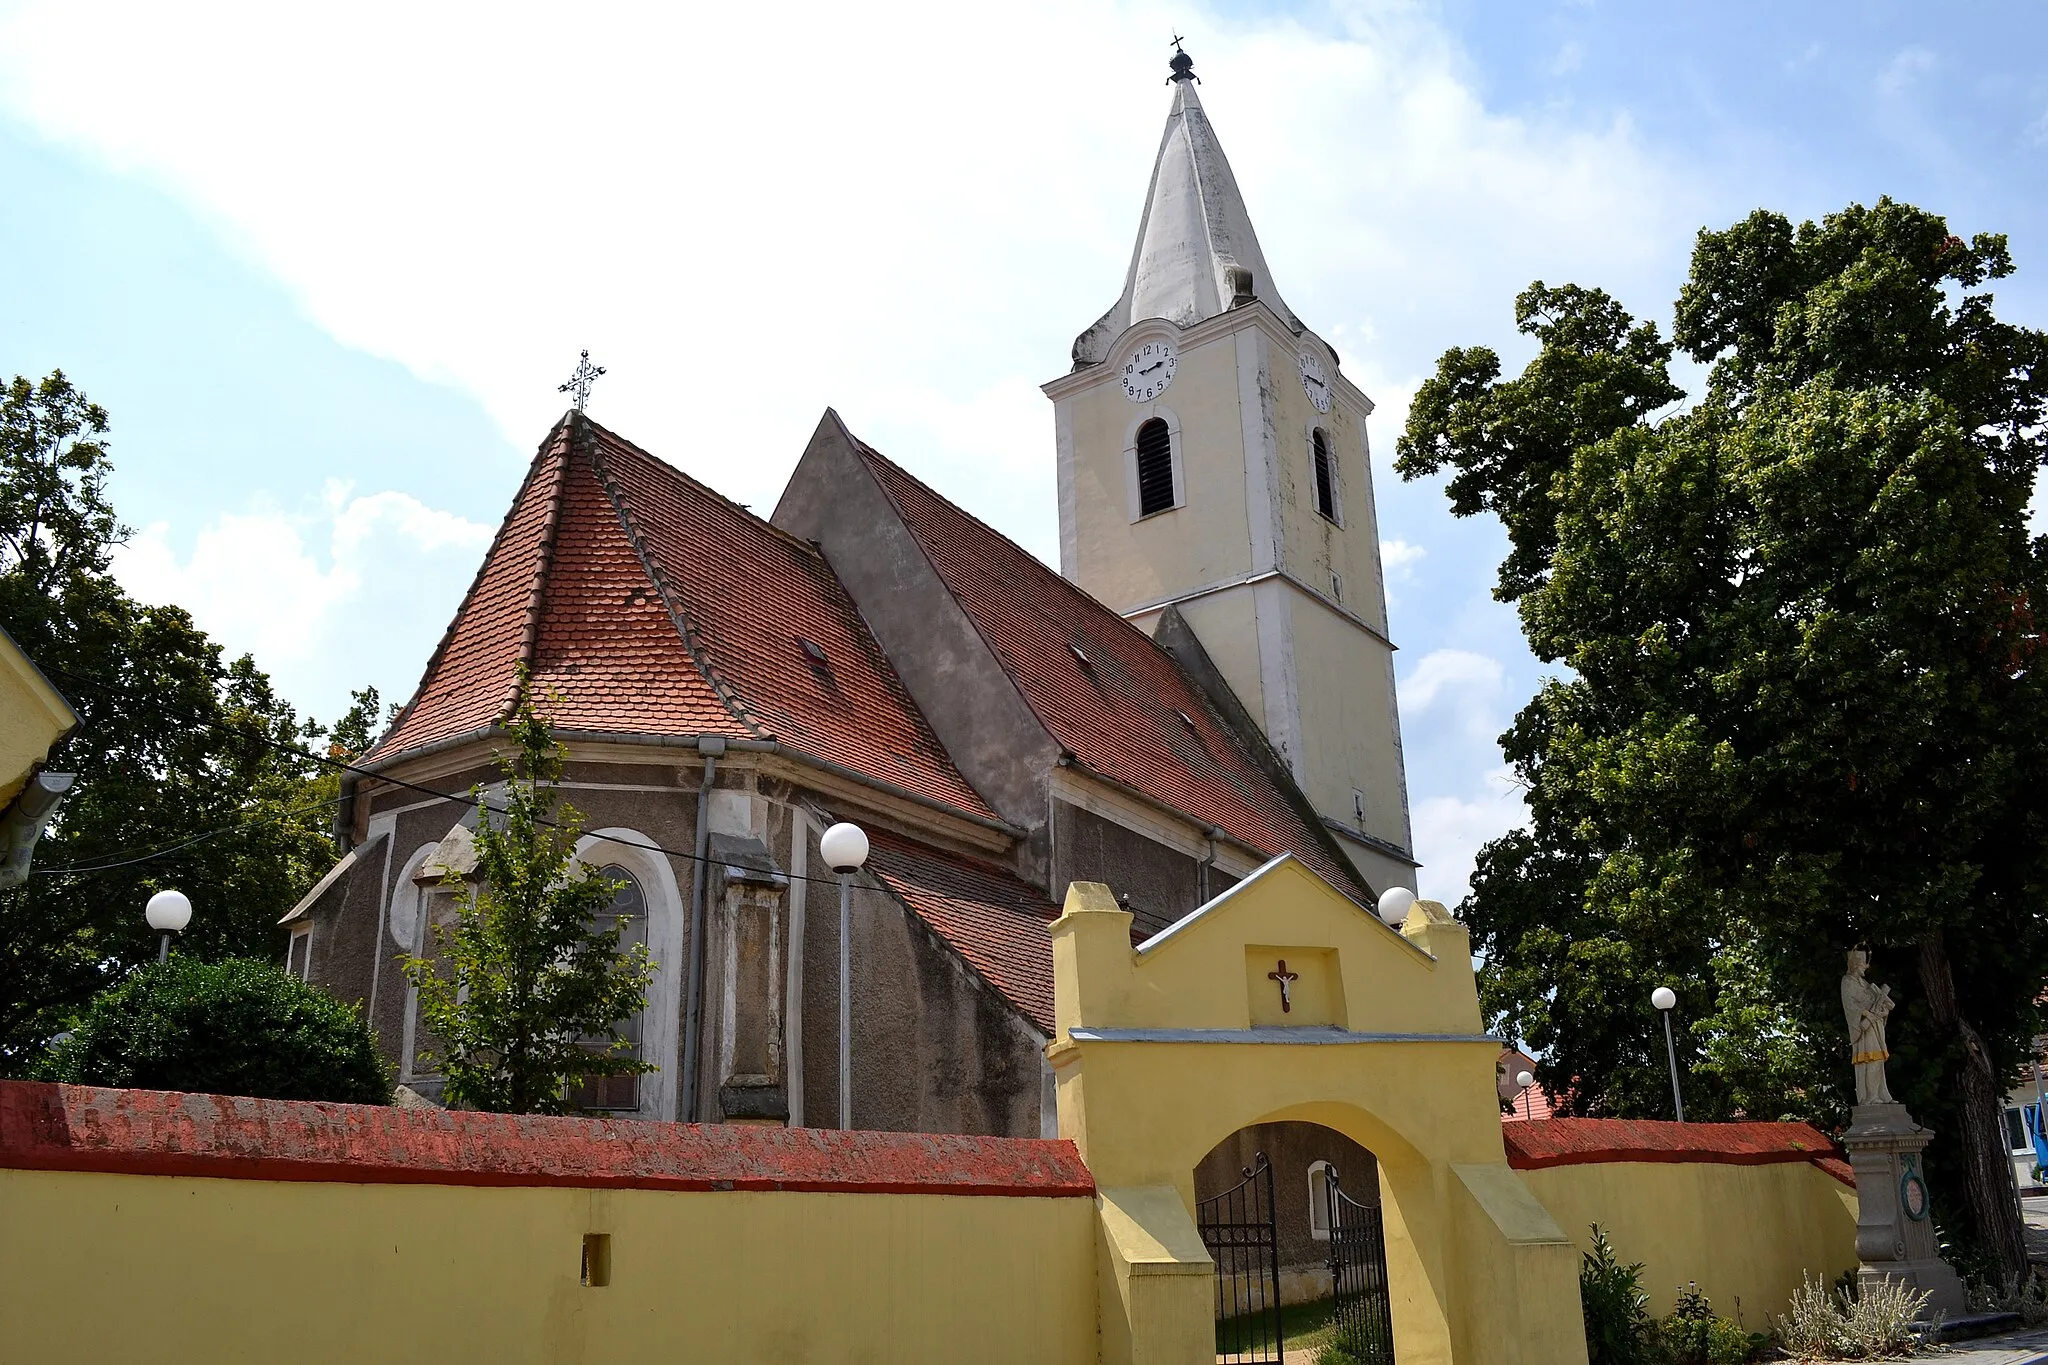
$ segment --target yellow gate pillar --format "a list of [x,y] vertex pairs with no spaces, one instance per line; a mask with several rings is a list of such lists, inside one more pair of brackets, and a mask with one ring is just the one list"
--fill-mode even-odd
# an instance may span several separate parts
[[1194,1222],[1193,1169],[1220,1140],[1253,1123],[1299,1120],[1335,1128],[1373,1152],[1380,1166],[1396,1358],[1404,1365],[1585,1365],[1575,1249],[1505,1161],[1494,1072],[1499,1045],[1483,1031],[1466,932],[1437,904],[1420,901],[1398,934],[1290,856],[1282,856],[1148,942],[1132,947],[1131,918],[1102,884],[1074,883],[1053,926],[1056,1035],[1047,1052],[1055,1073],[1060,1134],[1076,1143],[1098,1186],[1100,1324],[1104,1365],[1210,1365],[1214,1358],[1214,1269]]

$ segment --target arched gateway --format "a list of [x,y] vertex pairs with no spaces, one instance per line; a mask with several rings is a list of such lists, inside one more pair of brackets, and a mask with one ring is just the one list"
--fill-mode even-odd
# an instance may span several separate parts
[[1060,1135],[1075,1141],[1097,1182],[1104,1264],[1101,1313],[1104,1362],[1186,1365],[1214,1361],[1215,1269],[1196,1224],[1196,1167],[1230,1136],[1258,1124],[1315,1124],[1343,1135],[1375,1156],[1394,1347],[1400,1365],[1584,1364],[1575,1249],[1505,1160],[1493,1070],[1500,1045],[1483,1032],[1466,931],[1433,902],[1418,902],[1399,933],[1378,921],[1291,856],[1279,857],[1183,921],[1133,949],[1129,916],[1102,884],[1075,883],[1054,926],[1056,1038],[1047,1051],[1057,1076]]

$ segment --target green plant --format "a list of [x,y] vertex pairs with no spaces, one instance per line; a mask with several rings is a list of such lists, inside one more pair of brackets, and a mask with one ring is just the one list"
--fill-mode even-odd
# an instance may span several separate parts
[[1789,1354],[1802,1359],[1861,1359],[1912,1354],[1922,1341],[1924,1313],[1929,1294],[1915,1291],[1903,1281],[1889,1279],[1832,1293],[1809,1274],[1792,1300],[1788,1314],[1776,1322],[1778,1341]]
[[452,874],[447,884],[459,893],[455,927],[435,926],[435,958],[408,958],[404,971],[418,992],[420,1018],[437,1041],[447,1100],[460,1106],[496,1112],[559,1113],[575,1111],[569,1087],[586,1078],[646,1073],[656,1068],[638,1059],[619,1025],[645,1008],[645,992],[654,970],[644,945],[620,952],[623,916],[604,929],[594,927],[609,913],[617,887],[573,855],[582,819],[558,797],[564,755],[547,718],[536,712],[523,666],[517,703],[507,725],[516,750],[500,760],[507,780],[499,790],[474,789],[480,815],[474,836],[476,882],[473,889]]
[[1709,1298],[1692,1283],[1678,1293],[1673,1313],[1659,1323],[1658,1333],[1673,1365],[1739,1365],[1756,1358],[1769,1343],[1768,1335],[1746,1333],[1739,1324],[1716,1314]]
[[253,1096],[262,1098],[384,1104],[389,1100],[389,1079],[372,1034],[357,1011],[269,963],[249,958],[209,963],[175,953],[167,961],[147,966],[93,999],[71,1033],[45,1057],[37,1072],[42,1078],[70,1083]]
[[1648,1312],[1648,1297],[1641,1287],[1642,1263],[1624,1264],[1618,1258],[1605,1231],[1597,1224],[1592,1224],[1592,1249],[1583,1255],[1580,1271],[1581,1298],[1590,1365],[1654,1365],[1656,1350],[1655,1325]]
[[2017,1313],[2026,1327],[2031,1328],[2048,1323],[2048,1292],[2040,1280],[2030,1275],[2023,1279],[2005,1279],[2001,1287],[1988,1280],[1965,1280],[1969,1311],[1983,1313]]

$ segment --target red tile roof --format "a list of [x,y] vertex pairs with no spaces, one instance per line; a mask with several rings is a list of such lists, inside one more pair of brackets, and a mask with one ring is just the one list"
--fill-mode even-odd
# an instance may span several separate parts
[[955,768],[819,552],[580,415],[570,414],[550,433],[414,697],[372,753],[377,759],[493,724],[508,709],[518,663],[527,662],[559,729],[768,739],[985,820],[996,815]]
[[1047,927],[1061,912],[1039,889],[990,864],[936,852],[884,831],[872,833],[869,869],[915,913],[953,946],[978,974],[1049,1037],[1053,1030],[1053,986],[1052,943]]
[[1508,1164],[1517,1169],[1609,1162],[1700,1163],[1755,1165],[1797,1161],[1810,1162],[1850,1184],[1839,1146],[1810,1124],[1788,1122],[1683,1123],[1651,1120],[1552,1118],[1502,1126]]
[[1139,792],[1268,856],[1292,851],[1340,889],[1368,900],[1371,892],[1325,833],[1297,808],[1181,669],[1150,637],[993,529],[966,513],[870,447],[856,441],[856,447],[942,579],[1021,691],[1039,721],[1086,769]]

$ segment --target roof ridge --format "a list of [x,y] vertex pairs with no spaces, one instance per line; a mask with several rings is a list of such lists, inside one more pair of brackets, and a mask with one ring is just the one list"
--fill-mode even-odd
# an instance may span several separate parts
[[515,511],[533,484],[546,456],[559,444],[565,444],[564,433],[570,419],[566,413],[541,441],[515,494],[472,578],[429,657],[412,694],[366,752],[366,756],[375,753],[387,737],[399,730],[410,717],[422,698],[427,683],[434,675],[485,574],[500,550]]
[[601,440],[656,465],[663,471],[681,480],[703,495],[724,505],[744,519],[772,532],[780,539],[822,561],[823,555],[814,543],[793,534],[756,513],[746,504],[740,503],[693,476],[683,469],[586,416],[582,418]]
[[497,713],[501,722],[511,716],[519,705],[521,690],[520,672],[522,665],[529,675],[535,662],[538,638],[556,545],[568,490],[568,464],[585,435],[571,420],[568,439],[558,443],[553,455],[555,485],[549,507],[540,529],[538,550],[533,568],[513,677],[507,684],[507,694]]
[[[676,590],[639,528],[627,496],[600,454],[601,442],[594,442],[585,452],[644,573],[659,596],[674,628],[708,685],[734,719],[762,738],[776,738],[772,731],[760,723],[740,693],[713,662],[694,621],[678,603]],[[650,459],[655,458],[626,442],[629,449]],[[581,421],[592,428],[598,426],[584,416]]]

